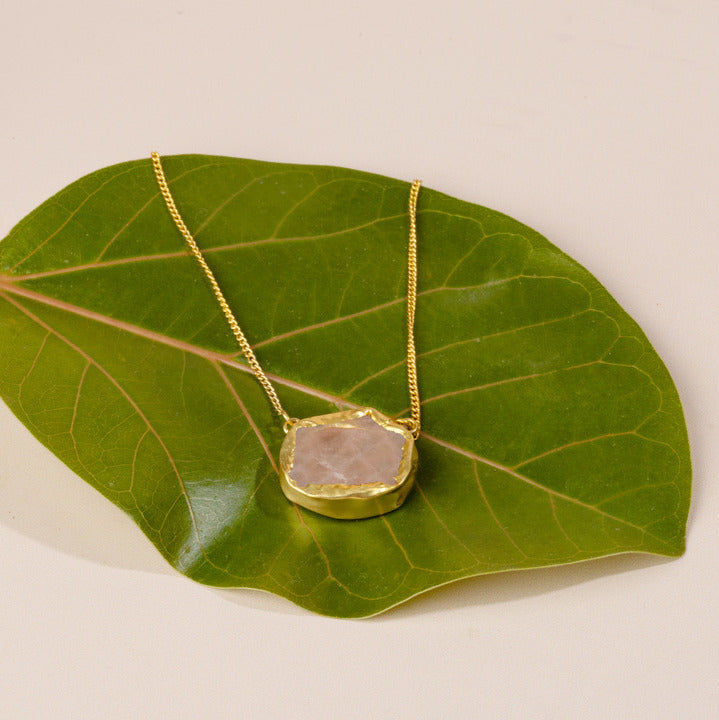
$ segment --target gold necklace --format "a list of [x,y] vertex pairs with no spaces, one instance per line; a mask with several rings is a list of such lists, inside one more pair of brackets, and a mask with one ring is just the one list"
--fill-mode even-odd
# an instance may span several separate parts
[[263,370],[227,302],[214,275],[178,211],[167,182],[158,152],[152,152],[151,159],[159,188],[171,216],[192,254],[206,275],[222,311],[251,369],[262,386],[276,412],[282,419],[286,435],[280,451],[280,481],[283,492],[289,500],[318,513],[338,519],[358,519],[382,514],[398,508],[404,501],[413,486],[418,459],[415,443],[420,431],[420,412],[414,331],[416,305],[417,259],[416,207],[421,181],[415,180],[411,186],[409,196],[408,287],[407,298],[407,373],[411,410],[410,418],[392,419],[373,408],[367,407],[300,419],[292,417],[285,411],[271,382]]

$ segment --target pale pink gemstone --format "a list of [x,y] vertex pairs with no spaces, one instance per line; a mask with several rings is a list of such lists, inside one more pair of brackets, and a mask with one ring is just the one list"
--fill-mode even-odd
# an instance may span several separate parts
[[296,487],[304,487],[311,485],[344,485],[357,486],[380,483],[387,485],[396,485],[395,477],[401,461],[405,439],[403,435],[378,425],[370,416],[365,415],[351,420],[343,420],[336,425],[322,425],[297,428],[292,470],[289,476]]

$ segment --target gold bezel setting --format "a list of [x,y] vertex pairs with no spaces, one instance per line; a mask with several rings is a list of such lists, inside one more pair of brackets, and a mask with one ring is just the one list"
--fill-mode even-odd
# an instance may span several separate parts
[[[301,506],[323,515],[339,519],[360,519],[383,514],[400,507],[413,487],[417,464],[417,453],[413,435],[407,427],[372,408],[361,408],[301,419],[291,425],[280,450],[280,480],[282,489],[287,498]],[[367,415],[379,426],[388,431],[399,434],[403,439],[401,460],[391,482],[376,482],[359,486],[336,484],[311,484],[300,487],[293,482],[292,477],[297,431],[302,428],[321,426],[352,427],[347,422]]]

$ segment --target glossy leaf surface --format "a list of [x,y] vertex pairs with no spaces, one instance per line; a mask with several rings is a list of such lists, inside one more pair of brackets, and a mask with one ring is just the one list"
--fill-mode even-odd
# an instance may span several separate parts
[[[417,340],[424,419],[417,487],[400,511],[362,521],[334,521],[294,506],[280,493],[276,458],[283,435],[280,422],[239,352],[207,284],[166,211],[148,159],[105,168],[68,186],[19,223],[0,245],[0,393],[19,419],[61,460],[132,517],[172,566],[202,583],[265,589],[319,613],[341,616],[372,615],[429,588],[476,574],[565,563],[630,551],[675,555],[682,553],[690,493],[689,451],[680,402],[668,373],[641,330],[589,273],[534,231],[507,216],[424,188],[420,196]],[[347,169],[279,164],[189,154],[164,159],[169,187],[289,413],[301,417],[367,404],[393,416],[406,415],[405,312],[408,183]]]

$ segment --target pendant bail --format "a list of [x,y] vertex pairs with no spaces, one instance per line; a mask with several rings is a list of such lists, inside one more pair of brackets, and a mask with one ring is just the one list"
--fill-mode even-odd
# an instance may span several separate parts
[[283,427],[284,434],[287,434],[294,424],[296,424],[299,420],[295,417],[291,417],[285,413],[283,415],[284,420]]
[[412,434],[415,440],[419,437],[420,431],[420,427],[418,422],[413,418],[401,418],[394,421],[407,428]]

